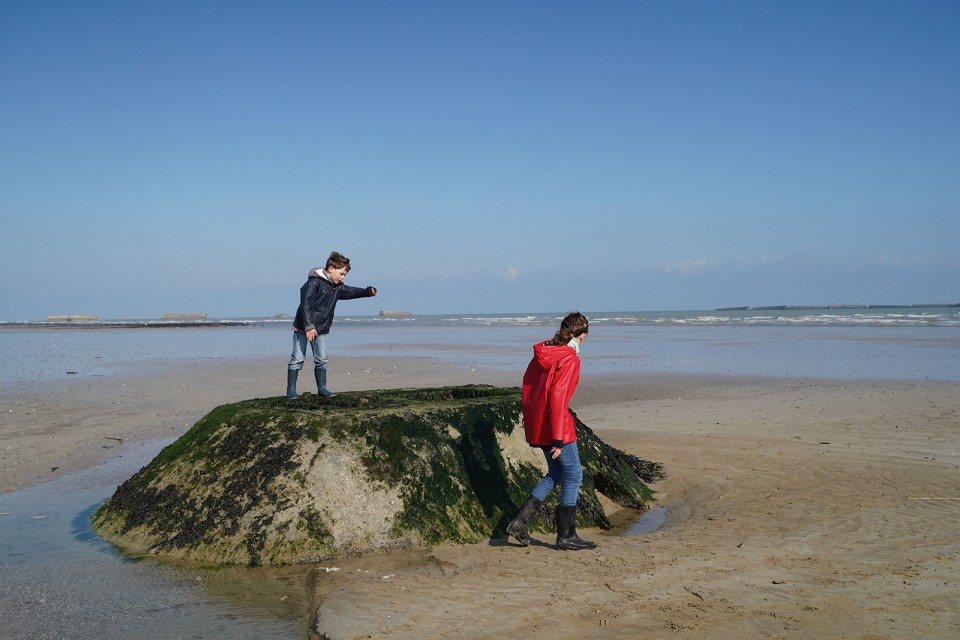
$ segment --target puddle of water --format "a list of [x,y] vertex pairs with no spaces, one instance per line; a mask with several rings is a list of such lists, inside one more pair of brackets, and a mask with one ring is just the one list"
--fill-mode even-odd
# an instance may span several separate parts
[[154,457],[168,441],[146,444],[111,462],[12,493],[0,495],[0,565],[4,579],[0,583],[0,609],[3,613],[4,637],[40,639],[73,637],[78,638],[168,640],[177,638],[298,639],[305,637],[312,594],[309,590],[311,566],[273,568],[205,567],[125,556],[90,531],[89,516],[124,480]]
[[657,530],[662,527],[665,523],[667,512],[665,506],[656,506],[646,511],[640,519],[626,529],[623,536],[635,536],[647,534]]

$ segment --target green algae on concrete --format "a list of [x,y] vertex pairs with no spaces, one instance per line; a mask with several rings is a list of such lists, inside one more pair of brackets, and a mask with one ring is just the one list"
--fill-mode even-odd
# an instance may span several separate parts
[[[376,551],[446,542],[475,543],[503,535],[504,527],[546,468],[541,451],[525,444],[521,422],[519,389],[473,386],[346,392],[325,400],[309,394],[295,400],[271,397],[218,406],[123,485],[91,517],[94,531],[129,552],[159,554],[205,562],[259,565],[301,563]],[[577,418],[577,429],[584,480],[579,498],[581,527],[611,527],[597,496],[598,491],[622,507],[644,510],[653,499],[648,484],[663,475],[659,464],[644,461],[606,445]],[[532,530],[553,531],[554,494],[531,524]]]

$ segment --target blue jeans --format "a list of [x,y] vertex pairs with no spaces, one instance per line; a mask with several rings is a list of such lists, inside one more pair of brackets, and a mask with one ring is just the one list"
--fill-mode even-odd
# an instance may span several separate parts
[[[293,346],[288,368],[290,370],[295,370],[299,371],[303,368],[308,341],[305,333],[293,331]],[[328,360],[326,356],[326,334],[318,334],[312,342],[309,342],[312,352],[315,369],[322,369],[326,368]]]
[[551,490],[559,484],[562,488],[561,493],[560,506],[576,506],[580,484],[582,480],[582,469],[576,442],[565,444],[556,460],[551,457],[549,448],[544,448],[544,453],[548,467],[548,472],[532,490],[531,494],[540,501],[544,501]]

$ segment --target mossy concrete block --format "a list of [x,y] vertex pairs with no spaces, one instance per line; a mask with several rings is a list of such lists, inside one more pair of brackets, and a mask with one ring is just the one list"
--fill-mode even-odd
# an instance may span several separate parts
[[[281,398],[256,399],[217,407],[120,487],[91,517],[94,531],[128,552],[157,554],[211,563],[268,564],[304,563],[383,550],[446,542],[475,543],[502,535],[507,523],[546,468],[542,453],[524,442],[519,389],[472,386],[349,392],[324,400],[308,394],[294,401]],[[598,490],[620,506],[641,510],[647,508],[653,496],[645,483],[660,478],[660,466],[608,447],[577,419],[584,478],[580,496],[580,526],[610,527],[596,494]],[[532,524],[534,530],[551,531],[554,503],[548,501]]]

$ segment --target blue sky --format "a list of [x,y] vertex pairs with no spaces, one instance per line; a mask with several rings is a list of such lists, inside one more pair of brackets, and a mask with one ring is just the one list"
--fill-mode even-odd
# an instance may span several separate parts
[[306,272],[336,249],[353,260],[348,284],[379,286],[379,298],[343,303],[340,314],[375,314],[380,308],[440,313],[702,309],[738,305],[960,302],[960,2],[771,2],[33,2],[13,0],[0,7],[0,320],[37,320],[53,314],[92,314],[108,320],[195,311],[223,317],[293,313]]

